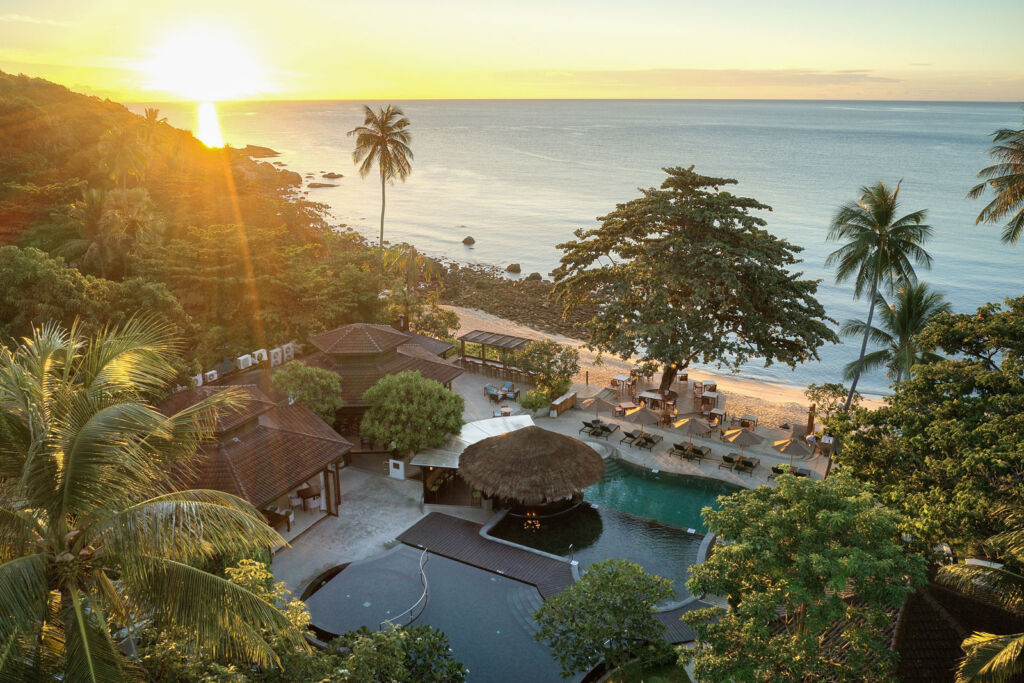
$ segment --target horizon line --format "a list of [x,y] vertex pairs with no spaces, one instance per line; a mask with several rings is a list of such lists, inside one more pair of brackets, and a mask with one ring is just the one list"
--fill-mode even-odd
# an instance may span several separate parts
[[[467,98],[413,98],[391,97],[352,98],[242,98],[211,101],[215,104],[248,103],[304,103],[349,102],[353,103],[394,101],[405,102],[538,102],[542,101],[555,102],[777,102],[892,103],[939,104],[1019,104],[1024,110],[1024,96],[1020,99],[991,100],[971,99],[960,100],[940,99],[884,99],[864,98],[858,99],[814,98],[684,98],[606,97],[583,97]],[[187,99],[125,99],[120,102],[127,104],[199,104],[201,100]]]

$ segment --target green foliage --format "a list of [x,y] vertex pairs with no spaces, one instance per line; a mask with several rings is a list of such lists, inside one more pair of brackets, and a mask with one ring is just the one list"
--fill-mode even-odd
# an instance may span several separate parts
[[[697,679],[719,681],[835,680],[842,681],[888,680],[892,659],[884,634],[892,613],[925,578],[923,559],[900,546],[897,514],[881,506],[866,486],[841,473],[822,482],[781,475],[777,487],[763,486],[724,497],[720,510],[705,508],[703,514],[710,530],[725,540],[704,564],[694,566],[687,585],[692,595],[713,594],[726,596],[732,609],[725,612],[715,609],[695,611],[685,619],[698,630],[698,646],[682,655],[693,662]],[[838,623],[843,624],[839,644],[822,638]]]
[[[994,604],[1013,614],[1024,615],[1024,506],[999,508],[995,513],[1006,520],[1007,530],[987,540],[986,546],[994,558],[1004,564],[999,568],[976,565],[957,564],[940,566],[936,581],[988,604]],[[1024,672],[1024,633],[999,634],[976,631],[963,641],[965,656],[958,669],[957,681],[1008,681]]]
[[166,416],[149,406],[175,376],[174,343],[167,329],[138,319],[91,337],[50,324],[39,329],[13,351],[0,350],[0,564],[0,642],[6,655],[0,662],[0,675],[18,680],[120,680],[134,675],[119,646],[125,628],[146,620],[186,635],[181,646],[188,655],[208,650],[266,667],[281,665],[270,639],[304,649],[302,638],[279,610],[251,591],[196,568],[201,562],[282,542],[250,505],[231,495],[213,491],[176,490],[169,473],[186,471],[195,464],[198,446],[212,435],[217,410],[233,406],[236,395],[228,389],[178,414]]
[[820,303],[814,298],[818,283],[792,273],[800,248],[763,230],[766,222],[749,211],[771,209],[754,199],[736,196],[719,188],[737,181],[698,175],[690,168],[665,168],[668,177],[659,189],[646,189],[641,197],[617,206],[615,211],[601,218],[601,227],[576,231],[576,239],[558,246],[564,253],[554,274],[554,293],[567,313],[577,307],[597,304],[597,314],[584,325],[591,347],[626,358],[636,354],[665,365],[665,382],[671,382],[675,372],[695,361],[736,368],[751,359],[763,358],[767,365],[778,362],[792,366],[816,358],[820,345],[838,340]]
[[336,411],[344,405],[341,395],[341,379],[337,372],[310,366],[301,361],[291,361],[272,374],[272,381],[275,391],[292,399],[309,408],[330,425],[334,423]]
[[938,314],[921,335],[922,343],[936,346],[955,358],[917,367],[913,378],[898,385],[885,406],[874,411],[860,410],[850,416],[834,415],[827,428],[840,439],[836,463],[859,478],[877,485],[882,503],[905,513],[906,529],[925,547],[948,541],[959,551],[970,549],[1003,529],[1004,520],[991,512],[998,507],[1022,502],[1021,478],[1024,465],[1024,297],[981,307],[975,314]]
[[637,658],[646,663],[661,663],[673,650],[662,638],[663,627],[654,616],[655,605],[674,596],[671,582],[661,577],[647,574],[639,565],[617,559],[609,559],[591,565],[581,579],[559,594],[545,602],[533,615],[540,628],[535,635],[536,640],[549,643],[565,677],[588,671],[601,661],[611,670]]
[[406,371],[385,376],[363,394],[363,400],[370,406],[363,416],[360,432],[375,443],[386,445],[401,453],[413,452],[442,445],[449,435],[459,433],[463,425],[464,399],[438,382],[425,378],[417,371]]
[[848,320],[840,330],[843,336],[862,336],[866,331],[871,342],[882,348],[866,355],[860,360],[849,363],[844,370],[845,379],[853,379],[859,367],[864,371],[885,366],[889,378],[897,382],[912,375],[913,368],[916,364],[934,362],[942,357],[920,344],[919,336],[931,318],[941,312],[951,312],[951,306],[939,293],[931,290],[925,282],[900,286],[894,301],[890,304],[881,293],[876,298],[881,325],[869,327],[862,320]]
[[454,311],[443,308],[439,305],[439,295],[436,290],[427,299],[425,308],[411,319],[411,329],[415,332],[437,339],[446,340],[452,340],[460,325],[458,314]]
[[380,632],[372,632],[365,628],[349,633],[331,643],[332,647],[342,647],[350,651],[343,661],[346,680],[355,683],[365,681],[412,683],[460,683],[465,680],[467,669],[451,655],[449,640],[444,633],[429,626],[418,625],[405,628],[394,628]]
[[[831,415],[847,398],[849,393],[846,387],[839,383],[831,383],[815,384],[811,383],[807,388],[804,393],[809,402],[815,405],[817,413],[824,420],[828,419]],[[861,401],[862,397],[859,393],[855,391],[850,409],[854,407]]]
[[521,407],[529,411],[534,412],[541,410],[549,406],[552,400],[545,392],[536,389],[528,391],[522,395],[519,402]]
[[579,372],[579,351],[574,347],[562,345],[552,340],[531,340],[524,348],[513,355],[512,362],[521,369],[532,374],[532,379],[538,392],[549,402],[566,393],[571,386],[573,377]]
[[969,191],[968,198],[975,199],[981,197],[987,189],[991,189],[995,197],[981,210],[975,223],[996,223],[1005,219],[1009,219],[1002,233],[1002,242],[1015,246],[1024,232],[1024,130],[1000,129],[993,134],[994,145],[989,153],[996,163],[981,170],[977,176],[984,180]]
[[862,326],[864,333],[856,368],[853,373],[850,394],[851,400],[861,374],[879,289],[894,293],[899,285],[916,283],[916,272],[912,262],[929,269],[932,259],[921,245],[932,235],[932,227],[923,223],[928,213],[923,209],[898,218],[900,182],[893,191],[880,180],[875,185],[862,187],[859,200],[841,205],[833,217],[827,239],[844,244],[826,258],[826,267],[836,267],[835,279],[838,284],[853,279],[855,297],[860,298],[866,291],[869,302],[868,318]]

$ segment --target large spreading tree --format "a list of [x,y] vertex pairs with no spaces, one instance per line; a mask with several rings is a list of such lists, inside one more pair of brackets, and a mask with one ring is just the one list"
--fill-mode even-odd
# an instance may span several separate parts
[[400,453],[414,452],[443,444],[450,434],[458,434],[463,425],[464,398],[447,389],[439,382],[424,377],[417,371],[412,370],[385,376],[363,393],[363,399],[369,406],[362,419],[361,434],[376,443],[389,446]]
[[901,546],[896,513],[881,506],[866,486],[847,476],[837,475],[821,482],[782,474],[776,487],[759,487],[724,498],[721,510],[704,509],[704,517],[711,531],[724,540],[706,562],[694,567],[687,585],[693,595],[712,594],[726,596],[731,609],[710,608],[693,612],[685,619],[698,630],[697,647],[683,655],[693,662],[699,681],[763,681],[796,680],[874,681],[888,679],[893,655],[887,648],[885,633],[897,609],[925,576],[924,560]]
[[597,304],[597,314],[585,324],[589,346],[627,359],[635,354],[663,365],[662,389],[667,389],[677,372],[695,361],[734,368],[754,359],[793,366],[818,357],[818,349],[825,343],[838,341],[821,304],[815,298],[818,282],[793,271],[800,248],[765,231],[766,221],[750,212],[771,209],[754,198],[736,196],[721,189],[737,180],[703,176],[688,168],[665,168],[668,176],[659,189],[643,189],[641,197],[619,205],[594,229],[575,231],[576,239],[558,246],[564,251],[559,268],[554,271],[555,295],[566,311],[585,305]]
[[906,530],[927,548],[948,541],[959,551],[975,549],[987,538],[1005,530],[1003,517],[992,512],[1005,505],[1020,505],[1024,497],[1024,296],[998,304],[988,304],[968,314],[939,313],[921,334],[921,345],[945,351],[952,358],[916,367],[914,377],[897,385],[886,405],[876,410],[860,409],[849,415],[834,415],[828,429],[838,437],[841,447],[835,461],[845,470],[876,485],[883,503],[905,513]]

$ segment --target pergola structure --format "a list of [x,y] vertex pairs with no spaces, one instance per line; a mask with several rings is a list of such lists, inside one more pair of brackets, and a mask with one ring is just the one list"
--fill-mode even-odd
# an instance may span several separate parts
[[[486,350],[488,346],[503,349],[509,351],[519,350],[525,347],[530,340],[525,338],[481,330],[473,330],[457,338],[461,342],[460,353],[463,364],[467,362],[466,343],[475,343],[481,345],[481,354],[478,360],[484,365],[488,365]],[[506,369],[506,361],[503,353],[500,368]],[[469,356],[470,360],[477,357]]]

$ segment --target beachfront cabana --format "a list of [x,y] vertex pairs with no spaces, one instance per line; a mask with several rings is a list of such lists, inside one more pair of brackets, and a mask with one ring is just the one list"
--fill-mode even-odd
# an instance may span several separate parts
[[483,440],[469,446],[462,453],[459,466],[459,475],[474,488],[515,508],[553,507],[581,498],[583,489],[599,481],[605,473],[605,464],[601,456],[587,444],[577,439],[534,426],[525,428]]
[[[506,362],[507,352],[521,350],[531,341],[525,338],[482,330],[474,330],[459,337],[461,358],[463,367],[472,366],[477,367],[482,370],[491,370],[503,373],[507,373],[509,369]],[[501,362],[487,361],[487,350],[488,346],[500,349],[506,353],[500,353]],[[467,355],[466,348],[467,343],[480,345],[481,349],[480,356]]]

